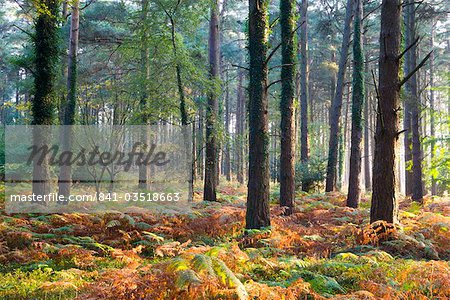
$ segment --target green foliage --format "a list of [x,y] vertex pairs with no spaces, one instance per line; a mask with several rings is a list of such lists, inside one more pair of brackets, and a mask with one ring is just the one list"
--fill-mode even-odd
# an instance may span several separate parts
[[211,257],[206,255],[198,254],[196,255],[195,255],[192,261],[194,269],[198,271],[198,272],[205,271],[209,274],[209,275],[214,276],[215,272],[213,268],[213,263]]
[[176,287],[181,290],[191,285],[199,284],[203,282],[201,280],[194,271],[190,269],[185,269],[187,270],[182,270],[177,274],[176,283]]
[[5,300],[10,299],[28,299],[32,298],[37,299],[72,299],[77,295],[79,287],[81,286],[84,280],[71,271],[54,271],[50,268],[39,268],[29,272],[26,272],[19,269],[12,273],[0,274],[0,297]]
[[244,285],[242,283],[231,270],[227,267],[225,263],[219,259],[215,258],[213,260],[213,268],[216,273],[216,275],[220,278],[221,282],[229,286],[229,287],[236,288],[236,291],[238,296],[240,300],[248,299],[248,294],[246,290]]
[[299,162],[296,166],[296,176],[295,180],[297,186],[303,184],[307,186],[307,190],[311,192],[319,190],[323,186],[323,182],[325,178],[326,174],[326,160],[325,156],[321,156],[317,155],[318,156],[311,156],[308,163],[303,163]]

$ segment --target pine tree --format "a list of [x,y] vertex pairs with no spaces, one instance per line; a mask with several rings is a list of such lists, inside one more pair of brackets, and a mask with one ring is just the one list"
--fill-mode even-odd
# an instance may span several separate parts
[[295,175],[294,126],[294,106],[295,84],[294,80],[295,76],[295,49],[293,40],[295,20],[294,15],[295,1],[291,0],[280,0],[280,18],[282,47],[281,94],[280,108],[281,116],[281,124],[280,128],[281,140],[280,171],[280,206],[287,207],[286,214],[291,214],[294,206],[295,188],[295,183],[294,179]]
[[249,167],[248,190],[246,217],[246,228],[250,229],[266,227],[270,225],[269,206],[269,146],[268,123],[268,110],[267,77],[268,73],[267,64],[267,32],[268,28],[267,15],[268,3],[264,0],[249,0],[249,56],[250,60],[249,89]]

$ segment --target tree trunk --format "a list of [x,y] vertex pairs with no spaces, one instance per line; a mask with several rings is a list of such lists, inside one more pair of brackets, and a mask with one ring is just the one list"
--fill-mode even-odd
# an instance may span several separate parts
[[[308,71],[308,33],[307,18],[308,0],[302,0],[301,4],[300,13],[300,20],[301,24],[300,29],[300,52],[301,56],[300,61],[300,108],[301,120],[300,137],[301,141],[300,150],[300,159],[302,163],[307,164],[308,162],[309,151],[308,140]],[[306,190],[309,188],[306,183],[302,183],[302,190]]]
[[225,176],[227,181],[231,181],[231,153],[230,146],[231,148],[230,141],[230,108],[229,85],[229,80],[228,71],[226,71],[225,79],[226,83],[225,92],[225,130],[224,157],[224,168],[223,166]]
[[204,148],[203,150],[204,144],[204,116],[203,103],[199,103],[198,106],[199,106],[198,111],[198,131],[196,136],[197,140],[196,144],[197,146],[197,173],[200,180],[203,180],[204,176],[203,177],[204,169]]
[[280,205],[287,207],[285,214],[289,215],[293,212],[295,193],[295,154],[294,114],[295,80],[295,49],[293,41],[294,29],[294,20],[295,0],[280,0],[280,22],[281,28],[282,50],[281,90],[281,99],[280,103],[281,121],[280,132],[281,138],[280,169]]
[[[405,90],[405,98],[403,102],[404,106],[403,113],[403,130],[405,130],[404,137],[404,149],[405,171],[405,195],[407,196],[411,195],[412,191],[412,170],[411,166],[412,160],[412,143],[411,134],[412,130],[411,123],[411,101],[410,97],[411,91],[410,82],[406,82],[404,90]],[[404,13],[404,33],[405,37],[404,39],[405,47],[409,46],[413,41],[411,35],[411,28],[409,25],[409,10],[407,6]],[[410,65],[411,49],[404,54],[403,73],[407,75],[410,71],[411,63]]]
[[[418,93],[417,73],[414,73],[408,81],[409,85],[409,90],[411,110],[411,120],[412,142],[412,156],[413,160],[412,169],[412,200],[421,202],[423,199],[422,165],[422,153],[420,137],[420,126],[419,122],[420,114],[420,101]],[[415,3],[411,0],[406,8],[408,11],[407,15],[409,20],[407,27],[409,27],[410,36],[410,40],[414,41],[416,37],[415,30]],[[417,62],[417,48],[415,44],[409,51],[410,53],[409,58],[410,72],[416,68]],[[409,73],[405,73],[406,76]]]
[[[218,152],[217,139],[218,103],[218,97],[215,92],[211,92],[208,96],[208,103],[206,111],[206,145],[204,191],[203,201],[217,201],[216,195],[217,177]],[[219,79],[219,61],[220,57],[219,50],[219,29],[218,6],[218,1],[216,0],[211,9],[211,15],[209,25],[209,53],[210,79],[215,81]]]
[[266,60],[267,58],[267,32],[268,28],[267,13],[268,5],[267,1],[259,0],[249,0],[249,53],[250,65],[249,88],[249,168],[248,191],[246,218],[246,229],[255,229],[270,226],[269,203],[269,146],[268,123],[268,109],[267,78],[268,72]]
[[348,191],[347,206],[355,208],[359,206],[361,190],[360,184],[361,170],[361,155],[362,151],[361,147],[362,137],[362,112],[365,92],[364,81],[364,61],[362,24],[363,12],[363,0],[357,0],[356,4],[355,15],[353,43],[353,81],[352,104],[352,120],[351,143],[350,166],[349,187]]
[[[430,131],[431,139],[430,148],[431,146],[430,152],[431,168],[435,168],[434,164],[435,146],[435,140],[436,136],[435,129],[435,106],[434,89],[433,91],[434,85],[434,50],[430,57]],[[432,175],[431,182],[431,194],[436,196],[437,192],[437,188],[436,179],[434,175]],[[431,30],[431,51],[434,47],[434,43],[435,33],[434,26],[435,24],[433,19]]]
[[[368,92],[366,90],[366,100],[364,104],[364,167],[365,189],[366,193],[371,191],[370,160],[371,155],[370,148],[370,144],[371,134],[369,130],[370,122],[369,113],[369,102],[371,98]],[[368,67],[366,67],[366,76],[368,73]],[[367,57],[366,60],[367,62]]]
[[[59,6],[57,0],[42,0],[37,3],[47,10],[37,12],[37,17],[35,21],[35,36],[34,40],[35,54],[34,60],[35,68],[35,78],[34,82],[35,92],[35,96],[32,105],[33,120],[31,125],[52,125],[54,117],[54,109],[55,105],[54,92],[56,77],[55,61],[58,61],[58,36],[57,19]],[[33,194],[41,195],[48,194],[50,190],[48,159],[45,159],[42,164],[33,163]],[[50,142],[49,138],[46,133],[38,129],[33,131],[33,144],[39,147],[46,145]]]
[[350,45],[351,27],[352,29],[353,10],[354,0],[347,0],[346,12],[340,57],[338,71],[336,88],[330,111],[330,134],[326,181],[326,192],[330,192],[336,190],[336,182],[337,176],[336,171],[336,167],[338,160],[339,137],[341,136],[339,132],[343,94],[346,69],[347,68],[348,50]]
[[[149,137],[147,127],[148,122],[147,111],[148,92],[147,87],[147,82],[150,76],[149,61],[148,36],[148,28],[147,24],[148,10],[148,0],[142,0],[141,21],[141,64],[141,76],[140,81],[141,87],[141,91],[140,108],[142,116],[141,117],[141,121],[144,126],[141,130],[141,135],[140,140],[147,145],[149,145]],[[148,166],[144,164],[139,164],[139,180],[138,189],[148,189],[148,184],[150,176],[149,170],[150,170]]]
[[373,192],[370,218],[370,222],[374,222],[378,220],[383,220],[392,223],[397,222],[398,204],[395,193],[396,178],[395,173],[395,152],[398,139],[398,125],[399,97],[400,90],[399,81],[399,60],[401,28],[400,24],[401,12],[401,5],[398,0],[383,0],[381,7],[380,52],[379,61],[379,93],[375,139],[375,152],[373,164]]
[[243,87],[243,79],[244,75],[242,70],[239,70],[238,73],[237,101],[236,122],[236,150],[237,180],[240,184],[244,183],[244,138],[245,134],[244,130],[245,116],[245,101]]
[[[172,48],[175,61],[175,65],[178,91],[180,106],[179,106],[181,118],[182,131],[184,147],[186,152],[188,158],[191,151],[191,148],[189,139],[188,118],[185,95],[182,78],[182,71],[181,64],[178,57],[178,51],[176,37],[176,25],[172,15],[168,15],[171,27],[171,36]],[[192,202],[193,196],[193,177],[192,163],[190,167],[190,172],[188,180],[188,189],[189,187],[188,196],[188,200]]]

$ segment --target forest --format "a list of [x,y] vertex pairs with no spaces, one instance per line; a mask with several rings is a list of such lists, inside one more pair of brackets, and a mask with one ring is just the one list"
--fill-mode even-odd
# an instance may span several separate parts
[[0,0],[0,299],[274,299],[450,299],[450,1],[439,0]]

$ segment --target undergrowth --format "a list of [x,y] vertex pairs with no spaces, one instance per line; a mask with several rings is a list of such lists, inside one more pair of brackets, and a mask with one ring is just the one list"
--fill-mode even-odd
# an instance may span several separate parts
[[272,226],[263,230],[244,231],[245,203],[245,188],[234,184],[221,188],[218,203],[201,203],[201,193],[196,193],[196,204],[191,214],[181,216],[165,215],[113,214],[95,215],[83,214],[39,215],[0,215],[0,299],[260,299],[450,299],[450,249],[450,217],[449,200],[443,198],[427,199],[423,206],[406,200],[401,203],[400,226],[379,222],[368,225],[368,200],[364,200],[359,210],[344,207],[345,197],[339,193],[319,194],[297,194],[295,213],[287,218],[276,204],[277,192],[272,190],[273,203],[271,207]]

